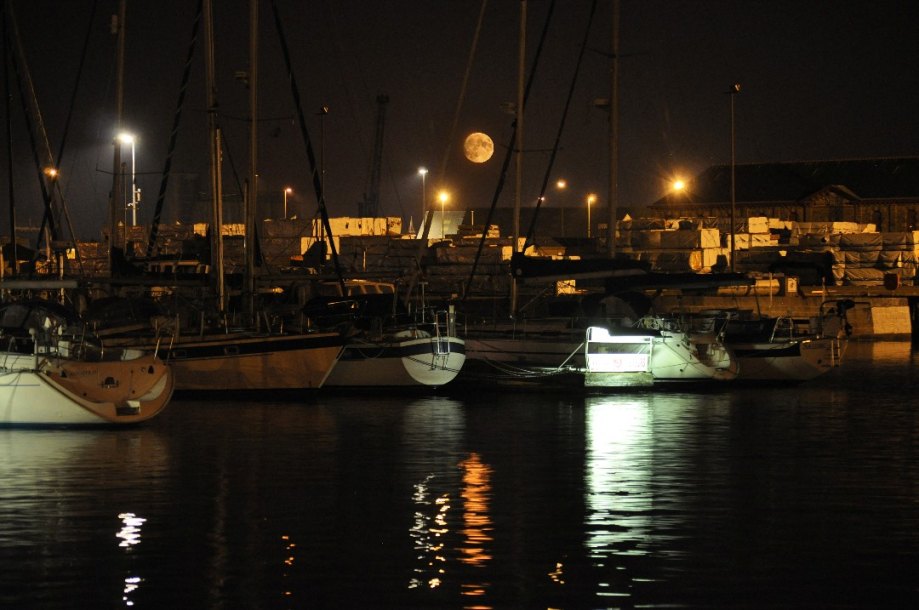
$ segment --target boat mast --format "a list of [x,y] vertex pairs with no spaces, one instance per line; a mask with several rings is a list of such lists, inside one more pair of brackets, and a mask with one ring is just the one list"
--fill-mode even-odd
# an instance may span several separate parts
[[609,196],[609,210],[607,236],[607,253],[610,257],[614,257],[616,253],[616,233],[618,210],[618,93],[619,16],[620,0],[613,0],[612,30],[611,39],[610,70],[611,76],[609,133],[610,147]]
[[[8,159],[7,171],[8,179],[9,216],[10,230],[10,251],[12,258],[10,265],[15,275],[19,275],[19,264],[18,260],[15,203],[14,172],[12,134],[12,117],[11,98],[12,92],[10,87],[9,70],[10,54],[7,42],[9,34],[8,13],[8,3],[4,3],[2,25],[3,30],[4,84],[4,103],[6,118],[7,149]],[[4,273],[5,265],[2,251],[0,251],[0,279]]]
[[117,36],[116,67],[116,93],[115,97],[116,127],[114,142],[113,175],[113,182],[110,200],[110,226],[109,251],[110,275],[115,276],[115,269],[114,254],[118,223],[118,211],[120,199],[123,195],[121,184],[121,140],[117,137],[123,130],[123,111],[125,24],[126,0],[119,0],[118,14],[113,17],[112,27]]
[[257,159],[258,75],[258,0],[250,0],[249,65],[248,83],[249,87],[249,122],[250,138],[249,147],[250,159],[246,193],[246,215],[245,238],[246,263],[245,268],[245,282],[246,297],[244,309],[250,325],[255,323],[256,285],[255,271],[256,261],[256,213],[258,186]]
[[208,120],[208,148],[212,202],[210,213],[211,252],[210,273],[215,284],[219,312],[222,318],[226,307],[226,296],[224,270],[222,230],[222,184],[220,168],[221,137],[217,112],[217,91],[215,71],[215,47],[212,0],[204,0],[205,35],[206,41],[206,104]]
[[[517,252],[519,240],[522,184],[523,174],[522,164],[523,160],[524,108],[525,76],[526,18],[527,0],[521,0],[519,43],[518,92],[516,115],[516,177],[513,222],[513,252]],[[516,281],[512,273],[510,289],[510,316],[515,317],[517,304],[517,292]]]

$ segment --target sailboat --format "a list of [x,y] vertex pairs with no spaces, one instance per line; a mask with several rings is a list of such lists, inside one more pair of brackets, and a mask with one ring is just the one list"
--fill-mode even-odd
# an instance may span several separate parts
[[847,305],[844,300],[834,304],[826,311],[822,306],[819,315],[805,321],[797,320],[786,316],[744,315],[735,310],[712,310],[700,312],[690,318],[696,329],[695,337],[705,334],[719,334],[737,356],[741,365],[738,382],[782,382],[795,383],[812,380],[840,366],[847,344],[847,338],[845,333]]
[[48,301],[22,300],[0,305],[0,425],[69,426],[134,424],[151,419],[160,413],[171,400],[175,384],[174,372],[155,354],[146,354],[141,351],[103,347],[85,332],[77,315],[64,307]]
[[319,290],[328,293],[307,303],[303,310],[322,326],[324,317],[346,326],[346,341],[343,351],[323,387],[330,388],[434,388],[443,386],[454,380],[465,363],[465,341],[457,336],[454,310],[438,311],[433,308],[423,308],[410,314],[399,299],[394,284],[363,280],[349,280],[345,282],[347,293],[342,295],[338,283],[321,285]]
[[634,327],[613,331],[603,327],[591,327],[587,329],[585,347],[585,386],[595,388],[635,387],[677,383],[722,382],[735,379],[741,370],[738,360],[730,349],[715,335],[700,336],[685,332],[677,321],[663,316],[644,316]]
[[[254,257],[255,153],[253,143],[248,200],[247,244],[246,285],[241,299],[250,319],[235,327],[228,325],[227,298],[223,260],[223,240],[220,230],[211,230],[211,280],[216,306],[210,317],[218,322],[210,327],[203,322],[207,316],[198,311],[200,323],[196,329],[182,328],[182,315],[172,311],[168,324],[156,318],[139,334],[131,323],[125,326],[107,324],[104,310],[91,312],[90,319],[95,325],[95,331],[111,344],[138,347],[150,353],[161,344],[163,356],[175,370],[176,390],[198,392],[206,396],[221,392],[247,390],[253,391],[315,389],[322,386],[342,351],[343,339],[339,333],[310,331],[293,334],[270,331],[267,325],[258,327],[255,298]],[[218,107],[214,55],[213,18],[210,0],[206,0],[203,5],[207,47],[206,85],[208,109],[208,147],[212,201],[210,224],[212,228],[222,227],[222,183],[220,165],[222,136],[217,116]],[[255,139],[255,109],[253,100],[251,128]],[[256,86],[254,72],[249,78],[254,97]]]

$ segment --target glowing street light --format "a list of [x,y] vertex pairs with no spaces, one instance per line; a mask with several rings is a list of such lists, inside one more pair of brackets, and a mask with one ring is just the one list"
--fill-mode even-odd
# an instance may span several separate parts
[[[565,233],[564,212],[565,208],[563,197],[559,196],[559,200],[561,220],[561,236],[564,237]],[[559,179],[556,183],[556,188],[560,191],[564,191],[567,187],[567,182],[563,179]]]
[[425,177],[428,172],[427,168],[421,167],[418,169],[418,173],[421,175],[422,181],[422,195],[421,199],[422,207],[422,213],[420,222],[421,222],[422,231],[423,231],[425,210]]
[[680,191],[684,189],[685,185],[684,181],[678,179],[673,183],[672,187],[674,191]]
[[287,201],[288,195],[293,192],[291,187],[286,187],[283,192],[284,210],[284,219],[287,220]]
[[118,135],[118,139],[122,142],[131,145],[132,168],[131,171],[131,201],[126,205],[132,209],[132,226],[136,226],[136,219],[137,197],[135,165],[136,158],[135,139],[133,135],[128,133],[122,133]]
[[591,205],[597,200],[597,196],[593,194],[590,194],[587,199],[587,219],[588,223],[587,230],[587,237],[590,238],[591,236]]
[[446,237],[445,230],[445,204],[448,198],[448,194],[444,191],[440,191],[439,198],[441,202],[442,212],[442,237],[444,238]]

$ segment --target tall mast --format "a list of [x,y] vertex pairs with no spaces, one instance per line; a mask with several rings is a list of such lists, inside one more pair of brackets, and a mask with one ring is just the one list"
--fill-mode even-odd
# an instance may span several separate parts
[[[3,14],[2,27],[3,31],[4,83],[4,106],[6,117],[6,131],[8,163],[7,167],[10,234],[10,242],[12,259],[10,262],[11,268],[17,276],[19,268],[16,237],[17,239],[15,204],[14,171],[12,135],[12,123],[11,92],[9,74],[9,63],[11,59],[7,42],[9,31],[8,13],[9,3],[6,3],[3,8]],[[5,270],[5,264],[0,253],[0,278]]]
[[[516,177],[513,222],[513,252],[516,253],[519,241],[520,227],[521,200],[523,171],[524,98],[525,82],[526,17],[527,0],[521,0],[519,43],[518,92],[516,119]],[[512,274],[511,280],[510,311],[511,318],[516,315],[517,297],[516,281]]]
[[256,216],[258,185],[257,158],[258,76],[258,0],[250,0],[249,67],[248,83],[249,87],[249,122],[250,138],[249,149],[250,157],[246,196],[246,226],[245,230],[246,258],[246,297],[245,308],[250,324],[255,322],[256,282],[255,274],[256,258]]
[[125,24],[126,0],[119,0],[119,12],[113,19],[112,27],[117,35],[116,76],[116,130],[114,139],[113,182],[110,203],[110,227],[109,252],[110,274],[115,276],[115,270],[113,253],[115,246],[119,214],[119,203],[124,203],[121,181],[121,141],[118,136],[123,130],[124,51],[125,43]]
[[208,147],[210,174],[210,182],[212,199],[210,211],[211,244],[211,277],[215,284],[219,313],[224,314],[226,307],[226,295],[224,273],[222,229],[223,222],[222,213],[222,183],[220,171],[221,138],[217,110],[217,91],[215,69],[215,47],[212,0],[204,0],[204,9],[206,48],[206,104],[208,120]]
[[618,203],[618,99],[619,10],[620,4],[619,0],[613,0],[612,30],[611,41],[612,48],[610,56],[611,65],[609,137],[610,145],[609,198],[609,209],[607,239],[607,252],[610,257],[614,256],[616,252],[616,227],[618,212],[617,208]]

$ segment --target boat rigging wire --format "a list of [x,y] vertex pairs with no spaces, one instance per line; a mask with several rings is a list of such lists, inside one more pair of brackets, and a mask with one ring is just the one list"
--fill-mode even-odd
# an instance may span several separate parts
[[170,139],[151,226],[146,252],[147,259],[152,256],[162,214],[171,168],[173,156],[177,145],[178,131],[185,100],[185,97],[197,40],[199,26],[203,11],[203,0],[199,0],[193,25],[191,38],[188,49],[185,66],[176,107]]
[[[445,180],[448,167],[449,155],[452,149],[457,125],[464,100],[469,77],[471,73],[485,12],[487,5],[487,0],[482,0],[475,30],[460,91],[454,113],[453,121],[440,166],[440,179],[442,184]],[[423,225],[417,253],[417,260],[423,260],[427,247],[427,242],[431,227],[433,223],[434,214],[427,214],[427,218],[422,218]],[[409,283],[406,300],[410,297],[420,277],[420,271],[415,271]]]
[[593,0],[575,68],[556,136],[544,176],[543,181],[523,247],[523,252],[534,243],[537,219],[559,148],[559,146],[574,93],[587,44],[595,13],[597,0]]
[[322,217],[322,222],[326,230],[336,274],[343,294],[347,294],[347,291],[339,262],[339,258],[330,224],[324,196],[323,182],[319,171],[315,153],[309,135],[301,103],[301,98],[292,66],[290,52],[286,37],[283,30],[282,22],[276,0],[271,0],[274,19],[287,71],[291,92],[295,106],[299,124],[307,155],[313,185]]
[[[47,168],[55,168],[54,158],[47,135],[26,59],[18,27],[11,3],[5,2],[3,9],[7,52],[11,54],[13,69],[15,74],[26,127],[41,190],[45,209],[41,229],[38,234],[33,260],[37,259],[39,252],[38,244],[45,233],[46,223],[50,234],[46,236],[46,243],[50,248],[50,242],[58,238],[55,219],[54,190],[57,183],[56,172],[45,173]],[[61,204],[71,235],[75,239],[72,223],[61,198]],[[10,227],[11,234],[15,239],[15,227]],[[41,137],[40,143],[36,137]]]
[[[478,249],[471,268],[468,280],[462,294],[462,300],[464,303],[471,290],[472,284],[485,243],[488,232],[500,195],[503,189],[510,160],[516,151],[517,123],[515,119],[505,157],[492,202],[488,212],[483,231],[479,241]],[[555,8],[556,0],[552,0],[549,5],[548,12],[527,81],[523,97],[523,106],[525,107],[535,78],[535,74],[547,36],[551,18]],[[524,108],[518,108],[517,113],[523,112]],[[517,243],[513,245],[516,253]]]

